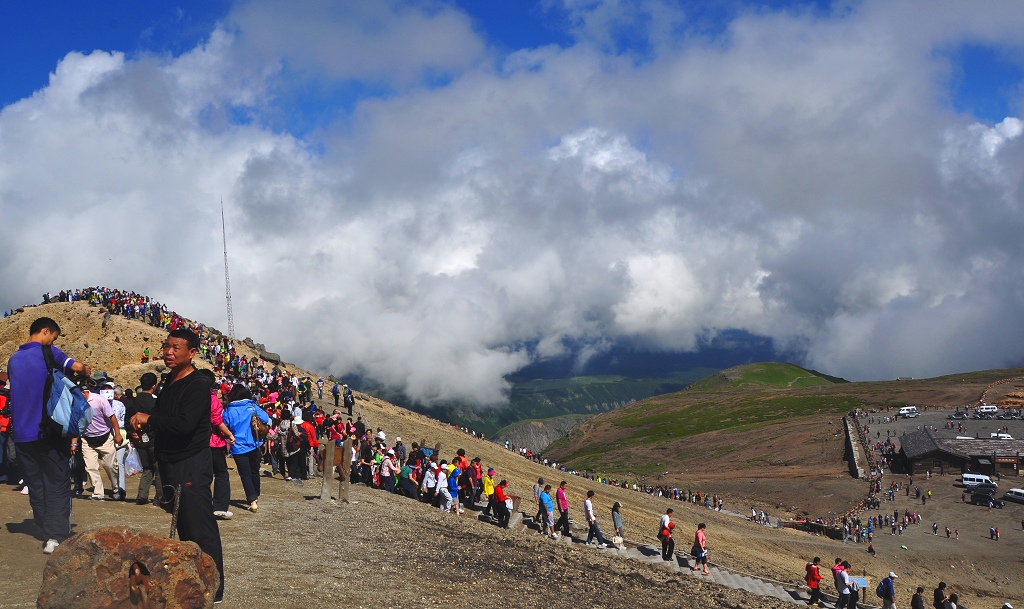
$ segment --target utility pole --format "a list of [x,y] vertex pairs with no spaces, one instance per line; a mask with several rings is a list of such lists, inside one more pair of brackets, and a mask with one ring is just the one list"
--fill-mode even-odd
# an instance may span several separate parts
[[228,258],[226,242],[226,227],[223,202],[221,197],[222,232],[223,242],[224,268],[226,295],[227,318],[228,328],[228,336],[233,339],[235,336],[235,331],[233,315],[231,291],[228,267]]

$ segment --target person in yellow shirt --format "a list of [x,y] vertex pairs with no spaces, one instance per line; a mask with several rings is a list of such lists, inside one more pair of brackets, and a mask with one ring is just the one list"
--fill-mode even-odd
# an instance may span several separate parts
[[[482,479],[482,493],[487,499],[487,505],[483,513],[486,517],[491,515],[494,502],[494,489],[495,485],[494,476],[496,472],[493,468],[489,468]],[[497,514],[495,511],[495,517]]]

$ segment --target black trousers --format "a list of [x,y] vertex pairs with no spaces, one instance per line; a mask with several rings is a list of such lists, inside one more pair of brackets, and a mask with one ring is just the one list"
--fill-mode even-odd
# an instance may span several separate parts
[[145,501],[149,499],[150,487],[155,485],[155,501],[160,502],[163,497],[163,492],[153,444],[151,442],[146,444],[139,444],[136,448],[142,470],[137,495],[137,499]]
[[[220,582],[217,596],[223,595],[224,581],[223,556],[221,539],[217,522],[213,514],[213,502],[211,488],[213,477],[213,468],[211,451],[208,447],[198,453],[179,461],[169,462],[165,457],[159,460],[160,473],[164,484],[174,488],[180,487],[177,527],[179,538],[183,541],[193,541],[214,560],[220,575]],[[169,489],[168,496],[173,497],[172,493]]]
[[670,537],[666,539],[663,537],[661,541],[662,543],[662,559],[665,561],[669,561],[673,559],[675,544],[674,540]]
[[66,439],[60,440],[45,440],[22,443],[16,443],[17,456],[29,491],[29,503],[32,509],[34,522],[48,539],[62,541],[70,536],[70,520],[72,496],[69,461],[70,457],[70,441]]
[[214,511],[228,511],[230,500],[230,478],[226,460],[227,446],[218,448],[211,448],[212,463],[214,480],[213,485],[213,507]]
[[565,511],[561,511],[559,518],[555,524],[555,530],[557,531],[561,530],[564,536],[570,536],[570,532],[569,515],[568,510],[563,510]]
[[498,501],[494,501],[494,509],[498,520],[497,525],[502,528],[507,527],[511,516],[510,511],[507,507],[504,502]]
[[813,605],[817,604],[821,601],[822,597],[821,592],[819,587],[815,587],[810,589],[810,598],[808,601],[808,605]]
[[237,471],[241,480],[246,497],[246,503],[251,503],[259,498],[261,489],[260,470],[260,451],[258,448],[246,453],[233,455]]

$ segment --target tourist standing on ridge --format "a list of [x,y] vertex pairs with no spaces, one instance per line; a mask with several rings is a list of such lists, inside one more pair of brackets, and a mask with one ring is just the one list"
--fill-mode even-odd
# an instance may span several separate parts
[[163,483],[179,492],[176,498],[178,507],[177,530],[182,541],[193,541],[215,561],[220,579],[214,602],[222,601],[224,590],[224,571],[221,539],[213,508],[211,485],[213,477],[212,459],[209,445],[211,396],[208,381],[197,373],[192,361],[198,351],[199,339],[195,333],[184,329],[171,330],[162,346],[163,359],[170,371],[152,414],[138,413],[132,418],[132,425],[145,432],[151,428],[156,434],[156,451]]
[[671,561],[674,557],[675,543],[672,534],[675,524],[671,519],[674,512],[673,508],[668,508],[665,513],[660,519],[658,537],[660,539],[662,547],[662,561]]
[[353,394],[351,390],[347,384],[343,384],[343,390],[344,404],[347,408],[347,416],[353,416],[353,409],[355,401]]
[[[335,382],[331,390],[334,400],[334,405],[336,409],[340,406],[339,399],[341,394],[341,390],[337,382]],[[351,416],[351,412],[349,412],[349,416]]]
[[71,479],[69,461],[70,454],[78,450],[77,440],[55,436],[47,432],[42,419],[42,407],[49,368],[43,349],[51,349],[55,366],[68,374],[77,373],[88,376],[92,373],[91,367],[73,359],[52,345],[62,332],[57,324],[52,318],[42,317],[33,321],[29,329],[29,340],[10,356],[7,368],[10,380],[12,434],[9,440],[14,442],[19,467],[24,478],[35,524],[47,539],[43,551],[48,555],[71,533]]

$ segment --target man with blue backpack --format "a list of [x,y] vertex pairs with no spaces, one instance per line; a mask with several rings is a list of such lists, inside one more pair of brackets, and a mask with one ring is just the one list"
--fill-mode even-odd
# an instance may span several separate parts
[[883,609],[895,609],[895,605],[896,595],[894,579],[899,577],[893,572],[889,572],[888,577],[882,579],[879,583],[876,589],[876,594],[882,601],[882,605]]
[[30,325],[28,342],[22,345],[9,359],[8,370],[10,376],[13,435],[18,458],[29,492],[29,499],[35,524],[47,539],[43,551],[50,555],[61,542],[70,535],[70,519],[72,495],[69,461],[72,452],[77,451],[79,430],[74,429],[67,435],[54,430],[53,422],[46,413],[48,397],[47,390],[49,384],[51,393],[59,388],[52,386],[51,370],[55,368],[67,374],[79,373],[88,376],[92,372],[90,366],[74,360],[52,345],[61,333],[58,325],[52,318],[40,317]]

